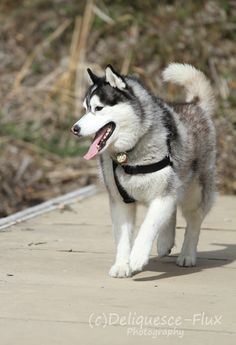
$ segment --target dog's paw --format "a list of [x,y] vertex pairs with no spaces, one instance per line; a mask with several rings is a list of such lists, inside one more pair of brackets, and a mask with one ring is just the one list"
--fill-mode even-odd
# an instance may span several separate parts
[[176,262],[178,266],[185,267],[191,267],[196,265],[196,254],[189,254],[181,253],[177,259],[177,262]]
[[109,272],[109,275],[114,278],[123,278],[130,277],[131,275],[131,270],[129,265],[130,264],[125,262],[123,263],[115,263],[111,268]]
[[140,250],[139,252],[135,250],[131,252],[130,259],[130,264],[131,272],[133,273],[141,271],[146,264],[148,263],[149,257],[149,256],[144,253],[143,254]]

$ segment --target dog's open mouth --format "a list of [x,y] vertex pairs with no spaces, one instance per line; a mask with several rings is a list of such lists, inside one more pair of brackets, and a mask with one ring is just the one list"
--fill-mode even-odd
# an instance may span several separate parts
[[87,160],[89,160],[95,156],[105,147],[108,140],[111,136],[113,133],[115,129],[115,124],[114,122],[110,122],[101,128],[96,134],[90,147],[88,151],[84,157]]

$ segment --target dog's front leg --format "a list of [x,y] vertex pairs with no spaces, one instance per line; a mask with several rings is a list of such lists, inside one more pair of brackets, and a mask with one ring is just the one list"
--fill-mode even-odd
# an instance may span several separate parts
[[132,273],[134,272],[141,271],[144,265],[148,264],[149,257],[152,247],[153,242],[159,232],[164,228],[175,211],[175,206],[176,202],[174,197],[170,196],[165,197],[160,197],[156,198],[150,202],[147,214],[143,223],[136,238],[131,252],[130,259],[130,266]]
[[117,248],[116,259],[114,264],[111,268],[109,272],[110,276],[119,278],[128,277],[131,275],[131,272],[129,264],[129,260],[131,249],[132,234],[135,220],[136,206],[135,204],[126,204],[122,201],[119,201],[110,199],[110,203],[112,220],[112,224],[114,236]]

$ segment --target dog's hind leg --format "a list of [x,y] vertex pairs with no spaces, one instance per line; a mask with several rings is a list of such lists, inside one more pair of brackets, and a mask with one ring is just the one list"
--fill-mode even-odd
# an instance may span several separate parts
[[200,209],[195,209],[197,210],[188,211],[184,212],[184,216],[186,220],[187,224],[185,232],[184,242],[179,256],[177,259],[177,265],[186,267],[191,266],[195,266],[196,264],[197,246],[199,238],[201,224],[203,219],[202,214],[202,210]]
[[184,202],[182,202],[181,206],[184,217],[186,221],[186,227],[184,239],[180,255],[177,259],[177,265],[182,266],[195,266],[196,262],[197,246],[199,238],[201,225],[204,218],[204,213],[202,199],[203,201],[202,186],[196,181],[192,183],[192,184],[186,194]]
[[132,234],[135,221],[136,207],[136,203],[130,204],[126,204],[122,201],[112,200],[111,198],[110,202],[112,221],[113,233],[117,248],[116,259],[114,264],[111,268],[109,272],[109,276],[118,278],[129,277],[131,274],[131,272],[129,264],[129,260],[131,249]]
[[157,248],[158,256],[161,257],[169,255],[174,245],[175,241],[176,218],[176,209],[175,212],[173,214],[165,227],[162,228],[160,232],[157,239]]
[[209,211],[214,203],[215,197],[215,172],[208,170],[206,173],[201,175],[200,181],[194,181],[187,192],[185,197],[185,201],[181,205],[183,214],[186,220],[186,228],[184,241],[181,252],[177,260],[177,265],[182,266],[195,266],[196,262],[197,250],[197,246],[199,238],[201,225],[206,215]]

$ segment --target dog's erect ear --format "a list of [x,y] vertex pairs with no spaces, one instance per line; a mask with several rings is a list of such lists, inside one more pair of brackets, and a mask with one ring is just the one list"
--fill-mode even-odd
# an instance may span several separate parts
[[117,88],[121,90],[125,89],[126,88],[126,84],[122,76],[121,76],[116,72],[114,70],[111,65],[108,65],[106,68],[105,72],[106,78],[106,82],[110,84],[112,87]]
[[99,83],[98,82],[100,78],[95,75],[91,70],[92,69],[88,68],[87,71],[91,81],[92,81],[93,84]]

